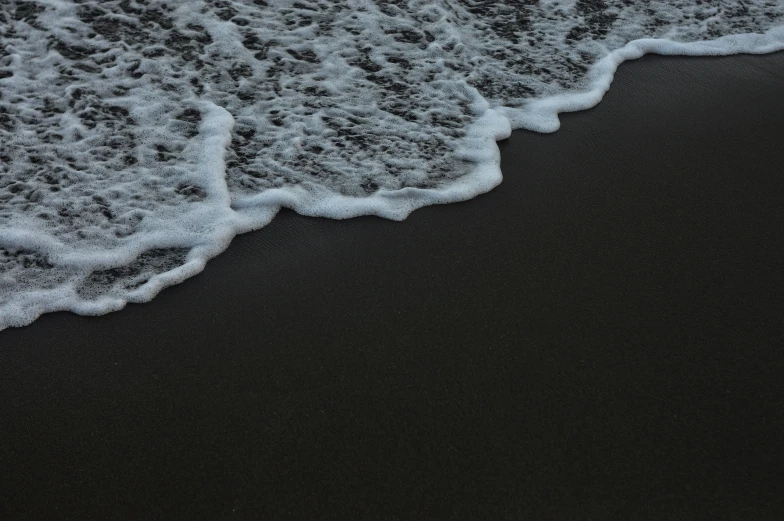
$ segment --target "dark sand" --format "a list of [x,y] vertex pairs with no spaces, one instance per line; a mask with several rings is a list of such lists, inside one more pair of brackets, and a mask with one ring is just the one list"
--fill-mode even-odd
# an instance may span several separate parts
[[339,222],[282,213],[268,228],[240,237],[199,276],[164,292],[152,302],[96,319],[62,313],[45,316],[29,327],[0,332],[0,520],[204,519],[467,520],[784,520],[784,340],[782,322],[784,275],[784,52],[769,56],[702,59],[650,57],[622,66],[612,90],[595,110],[564,116],[562,130],[550,136],[518,131],[502,145],[505,181],[497,190],[466,203],[422,209],[400,224],[371,217]]

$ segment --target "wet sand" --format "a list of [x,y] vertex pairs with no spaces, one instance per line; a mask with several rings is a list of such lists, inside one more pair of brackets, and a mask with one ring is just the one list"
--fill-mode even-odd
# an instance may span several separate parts
[[646,57],[622,66],[606,99],[593,110],[562,116],[562,130],[549,136],[520,131],[501,144],[505,181],[495,191],[465,203],[421,209],[401,224],[368,217],[339,222],[282,212],[266,229],[240,237],[199,276],[165,291],[152,302],[95,319],[63,313],[44,316],[29,327],[0,332],[0,520],[112,519],[559,520],[778,520],[783,518],[784,334],[780,309],[784,309],[784,52],[772,55],[699,58]]

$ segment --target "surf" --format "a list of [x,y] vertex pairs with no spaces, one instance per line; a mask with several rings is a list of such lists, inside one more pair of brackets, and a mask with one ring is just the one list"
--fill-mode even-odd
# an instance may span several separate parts
[[283,206],[305,215],[342,219],[371,214],[399,221],[421,206],[462,201],[495,188],[502,180],[497,142],[519,128],[551,133],[559,128],[558,113],[594,107],[610,87],[615,70],[622,62],[650,53],[702,56],[784,50],[784,5],[774,1],[650,2],[637,6],[614,0],[497,2],[484,0],[396,1],[245,0],[145,1],[12,0],[0,13],[0,329],[29,324],[43,313],[64,310],[92,316],[118,310],[130,302],[147,302],[163,289],[201,272],[208,260],[226,249],[235,235],[264,227]]

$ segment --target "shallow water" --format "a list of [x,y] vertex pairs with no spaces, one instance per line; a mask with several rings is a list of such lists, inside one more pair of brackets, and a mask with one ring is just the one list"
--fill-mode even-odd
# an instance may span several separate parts
[[501,180],[496,140],[507,136],[513,127],[553,132],[558,127],[557,112],[591,107],[601,99],[619,62],[650,52],[681,54],[726,54],[784,49],[784,5],[775,1],[672,2],[582,1],[263,1],[116,1],[14,0],[0,12],[0,328],[27,324],[44,312],[65,309],[87,314],[100,314],[152,298],[160,289],[200,272],[208,259],[223,250],[236,233],[263,227],[283,205],[304,214],[343,218],[370,213],[399,220],[423,205],[463,200],[494,188]]

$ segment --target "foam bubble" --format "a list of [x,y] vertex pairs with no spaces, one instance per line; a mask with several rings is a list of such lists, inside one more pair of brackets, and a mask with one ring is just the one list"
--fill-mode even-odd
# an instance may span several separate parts
[[502,180],[496,140],[506,138],[514,127],[550,132],[558,128],[558,112],[586,109],[600,102],[620,62],[649,53],[699,55],[770,52],[784,48],[784,4],[774,0],[677,1],[636,3],[620,0],[544,0],[540,1],[426,0],[6,0],[0,14],[0,329],[27,324],[44,312],[59,310],[101,314],[153,298],[157,292],[201,271],[207,260],[226,248],[235,234],[265,226],[283,206],[303,214],[340,219],[369,214],[400,220],[419,207],[468,199],[493,188]]

